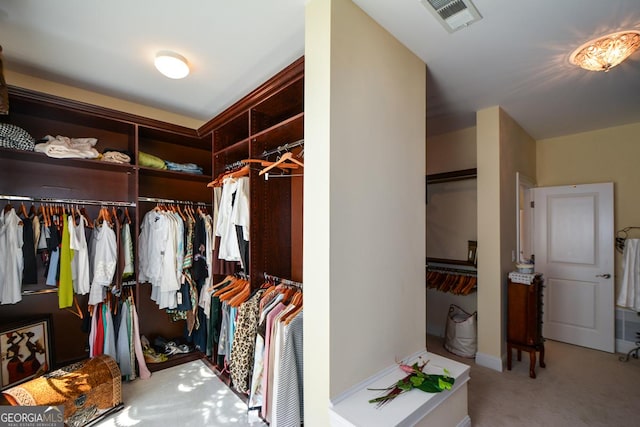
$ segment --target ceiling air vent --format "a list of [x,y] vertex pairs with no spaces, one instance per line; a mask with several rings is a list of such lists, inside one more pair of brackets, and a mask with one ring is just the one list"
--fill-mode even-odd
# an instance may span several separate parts
[[478,11],[470,0],[419,0],[441,23],[447,31],[451,33],[463,28],[482,18]]

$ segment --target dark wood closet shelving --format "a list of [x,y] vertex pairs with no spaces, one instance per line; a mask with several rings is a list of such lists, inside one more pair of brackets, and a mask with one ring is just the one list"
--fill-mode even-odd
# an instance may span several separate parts
[[[212,190],[205,185],[223,171],[225,165],[250,157],[259,158],[263,152],[304,138],[304,58],[300,58],[223,112],[198,129],[192,129],[84,103],[14,87],[9,88],[11,112],[3,121],[20,126],[37,139],[47,134],[74,137],[98,137],[97,149],[101,152],[107,147],[132,152],[132,165],[125,165],[82,159],[55,159],[39,153],[0,149],[0,193],[21,196],[131,202],[136,207],[128,208],[133,220],[132,233],[136,250],[138,246],[139,225],[147,212],[155,207],[155,203],[139,201],[139,197],[212,203]],[[251,225],[249,274],[254,288],[262,284],[265,273],[302,282],[302,217],[303,177],[265,180],[255,169],[250,172],[250,209]],[[85,358],[88,334],[82,331],[82,321],[67,311],[58,309],[56,292],[24,296],[20,303],[0,306],[1,322],[52,312],[55,349],[54,367]],[[140,333],[152,341],[159,335],[170,339],[183,336],[184,322],[175,322],[150,299],[151,288],[149,284],[138,283],[135,287],[136,305],[140,322]],[[203,175],[149,168],[137,164],[139,150],[178,163],[195,163],[203,168]],[[204,356],[195,352],[177,356],[162,364],[148,366],[152,371]],[[80,297],[80,304],[86,307],[86,297]]]
[[256,141],[262,139],[276,140],[282,145],[287,142],[295,142],[290,140],[292,135],[298,135],[303,134],[304,124],[304,113],[299,113],[277,125],[263,130],[252,135],[252,141]]
[[[263,152],[304,138],[304,59],[300,58],[275,76],[253,91],[199,129],[200,134],[208,130],[213,133],[213,177],[223,172],[225,166],[247,158],[260,159]],[[267,181],[259,175],[257,166],[250,172],[250,201],[251,233],[249,254],[250,262],[249,274],[253,288],[262,285],[265,273],[302,282],[302,177]],[[301,174],[301,170],[296,170],[296,174]]]
[[133,173],[135,169],[133,165],[129,164],[121,164],[91,159],[86,159],[64,158],[60,159],[50,157],[43,153],[30,151],[13,150],[4,148],[0,148],[0,157],[3,158],[35,163],[54,164],[63,167],[70,167],[92,169],[97,169],[105,171],[110,171],[118,173]]
[[455,265],[473,267],[475,268],[477,266],[473,263],[465,260],[456,260],[452,259],[440,258],[426,257],[426,262],[427,264],[431,263],[435,263]]
[[[42,153],[5,149],[0,149],[0,194],[44,198],[116,201],[128,202],[137,207],[128,208],[132,219],[132,238],[137,249],[138,227],[145,213],[156,205],[151,203],[137,203],[140,195],[179,200],[189,200],[211,204],[211,192],[205,185],[211,178],[212,167],[211,163],[212,135],[200,135],[196,130],[105,108],[10,86],[10,115],[1,117],[2,121],[21,127],[37,140],[47,135],[63,135],[71,138],[92,137],[99,139],[95,148],[101,153],[107,148],[126,150],[133,155],[132,164],[117,164],[87,159],[63,159],[51,158]],[[53,316],[54,367],[87,357],[86,351],[88,335],[82,331],[82,321],[69,312],[59,309],[57,293],[26,294],[20,303],[0,306],[0,318],[2,322],[49,313]],[[157,308],[147,294],[149,286],[135,286],[136,301],[140,322],[140,333],[151,339],[160,334],[168,338],[182,336],[183,326],[182,322],[172,322],[164,311]],[[159,171],[137,166],[137,149],[161,155],[177,163],[203,163],[204,176],[173,171]],[[29,285],[30,290],[47,290],[45,283]],[[87,296],[79,296],[80,305],[86,308]],[[45,279],[39,274],[39,283]]]
[[140,166],[139,169],[140,173],[146,175],[166,178],[169,179],[174,179],[203,182],[207,183],[212,180],[211,175],[206,175],[194,174],[183,172],[152,168],[148,167]]

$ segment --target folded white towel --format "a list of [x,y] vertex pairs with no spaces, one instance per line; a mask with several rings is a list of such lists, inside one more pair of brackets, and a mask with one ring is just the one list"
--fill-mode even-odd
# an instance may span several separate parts
[[618,306],[630,308],[640,313],[640,239],[626,239],[623,255],[623,275],[619,285],[617,303]]
[[82,158],[93,159],[99,157],[99,153],[94,147],[97,141],[97,138],[71,138],[59,135],[55,137],[48,135],[45,138],[46,142],[42,143],[36,144],[35,151],[45,153],[47,156],[57,158]]

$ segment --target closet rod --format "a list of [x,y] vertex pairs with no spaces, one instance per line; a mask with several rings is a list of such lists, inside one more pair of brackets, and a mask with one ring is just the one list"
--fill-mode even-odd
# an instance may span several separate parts
[[468,270],[457,268],[444,267],[436,266],[427,266],[427,270],[430,271],[444,273],[453,273],[461,275],[465,275],[477,277],[477,271],[472,270]]
[[56,198],[37,198],[24,196],[6,195],[0,195],[0,200],[29,201],[43,203],[55,203],[68,204],[85,205],[110,206],[135,207],[137,203],[133,202],[109,201],[93,200],[70,199]]
[[271,281],[275,281],[282,284],[294,286],[298,287],[298,288],[302,289],[303,285],[301,282],[298,282],[287,279],[284,279],[277,276],[271,275],[265,272],[264,275],[265,280]]
[[285,151],[289,151],[291,149],[299,146],[304,145],[304,138],[299,140],[291,143],[287,143],[281,146],[279,146],[275,149],[267,151],[266,149],[261,155],[264,159],[265,158],[271,155]]
[[265,178],[265,181],[270,179],[277,178],[285,178],[300,177],[304,177],[304,174],[288,174],[290,175],[284,174],[280,174],[276,175],[267,173],[264,174]]
[[225,165],[224,167],[225,171],[229,171],[240,168],[241,167],[247,164],[241,160]]
[[192,201],[176,200],[160,198],[144,197],[138,197],[138,201],[141,202],[159,203],[172,204],[196,205],[205,206],[209,206],[212,204],[206,202],[196,201]]

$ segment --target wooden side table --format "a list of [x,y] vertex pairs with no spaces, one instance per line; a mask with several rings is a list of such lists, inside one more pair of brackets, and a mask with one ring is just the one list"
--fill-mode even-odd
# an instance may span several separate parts
[[[508,280],[508,301],[507,348],[507,369],[512,370],[512,350],[517,349],[517,360],[521,361],[522,357],[521,352],[526,351],[530,356],[530,367],[529,374],[531,378],[536,378],[535,368],[536,362],[536,352],[540,353],[539,366],[545,368],[544,354],[544,340],[542,336],[542,293],[543,285],[542,274],[518,275]],[[526,281],[529,275],[530,284],[520,283],[513,280]]]

